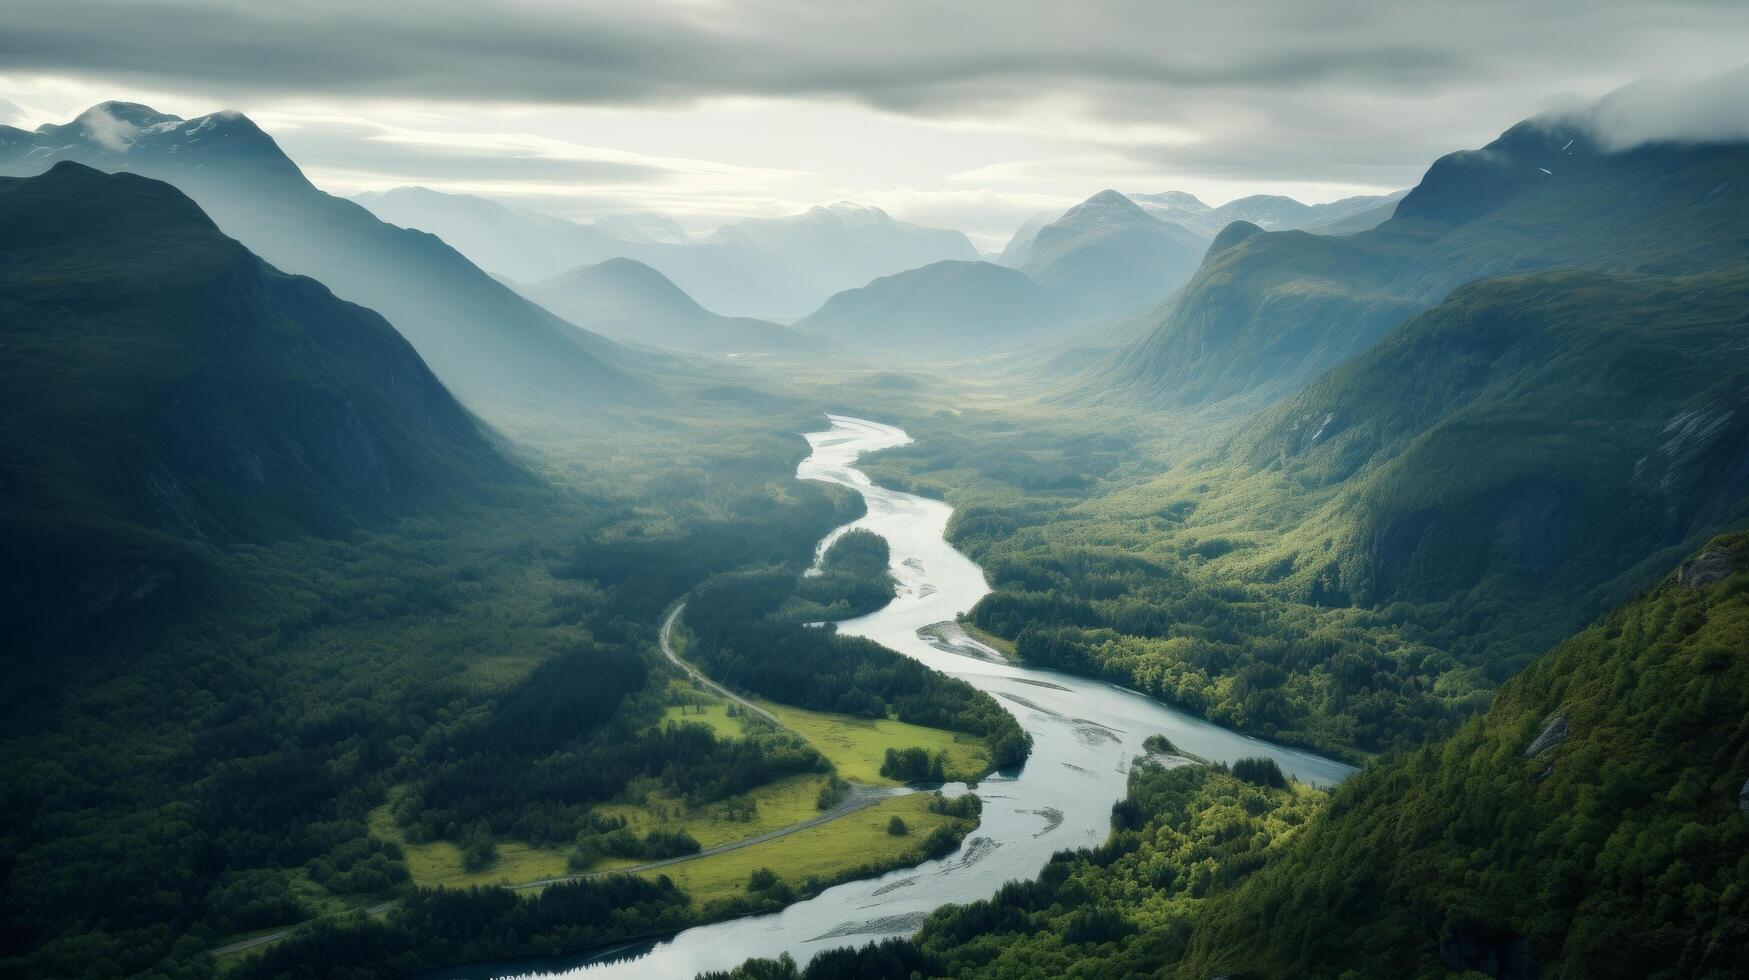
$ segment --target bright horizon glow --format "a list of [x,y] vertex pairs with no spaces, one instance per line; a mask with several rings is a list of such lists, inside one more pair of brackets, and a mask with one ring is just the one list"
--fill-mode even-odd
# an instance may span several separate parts
[[314,0],[291,18],[238,0],[183,0],[172,18],[154,3],[66,0],[8,13],[7,73],[0,75],[0,122],[32,129],[109,100],[140,102],[185,117],[236,108],[263,125],[319,187],[342,196],[409,185],[474,195],[578,221],[646,210],[670,215],[696,235],[743,217],[785,215],[842,199],[880,207],[902,220],[965,231],[981,249],[995,250],[1032,214],[1065,209],[1101,190],[1190,192],[1212,206],[1252,194],[1281,194],[1311,203],[1409,188],[1439,154],[1481,145],[1518,120],[1662,73],[1733,68],[1749,30],[1749,6],[1657,7],[1627,0],[1454,8],[1428,0],[1364,9],[1245,0],[1219,6],[1105,0],[1073,9],[975,0],[951,8],[910,0],[873,7],[798,6],[788,0],[552,4],[494,0],[403,9]]

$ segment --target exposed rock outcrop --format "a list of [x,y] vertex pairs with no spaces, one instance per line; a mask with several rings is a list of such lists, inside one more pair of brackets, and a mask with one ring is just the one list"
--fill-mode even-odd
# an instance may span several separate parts
[[1682,585],[1691,588],[1700,588],[1721,580],[1736,572],[1742,565],[1737,554],[1727,548],[1714,547],[1706,550],[1680,567],[1678,574]]
[[1545,718],[1543,730],[1524,751],[1523,756],[1527,758],[1534,758],[1564,743],[1569,735],[1567,719],[1563,711],[1557,710]]

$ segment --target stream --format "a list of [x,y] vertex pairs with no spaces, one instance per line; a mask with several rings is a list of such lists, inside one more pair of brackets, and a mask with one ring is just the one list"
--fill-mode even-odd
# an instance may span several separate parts
[[948,545],[944,535],[952,509],[943,502],[875,486],[854,464],[861,455],[911,442],[900,428],[851,417],[829,416],[830,430],[806,434],[813,452],[798,468],[797,478],[840,484],[863,495],[867,515],[827,536],[820,549],[849,528],[867,528],[888,540],[898,595],[876,613],[838,623],[840,632],[869,638],[986,691],[1016,717],[1033,738],[1032,755],[1020,770],[990,775],[975,787],[984,802],[982,822],[955,852],[939,860],[838,886],[777,912],[689,929],[674,936],[601,954],[490,964],[443,972],[445,976],[618,977],[689,978],[701,970],[730,968],[749,957],[774,957],[786,951],[802,964],[821,950],[913,933],[933,909],[945,903],[985,899],[1007,880],[1034,878],[1055,851],[1097,845],[1108,833],[1111,804],[1125,795],[1127,774],[1149,734],[1165,734],[1180,750],[1220,762],[1256,755],[1275,759],[1291,777],[1316,786],[1329,786],[1355,771],[1343,763],[1232,732],[1106,682],[1014,665],[960,631],[953,621],[989,591],[980,567]]

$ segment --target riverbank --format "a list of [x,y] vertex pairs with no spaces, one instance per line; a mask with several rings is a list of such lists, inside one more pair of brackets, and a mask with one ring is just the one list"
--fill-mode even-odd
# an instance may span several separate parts
[[833,416],[831,429],[807,435],[814,452],[799,466],[797,477],[845,486],[866,498],[866,516],[832,532],[831,538],[861,526],[886,538],[899,595],[881,611],[837,624],[842,635],[866,637],[995,696],[1033,738],[1032,756],[1019,770],[996,773],[981,781],[982,822],[954,852],[922,865],[840,885],[770,914],[692,929],[609,961],[586,964],[555,962],[527,974],[549,975],[554,969],[582,977],[690,976],[704,970],[727,969],[753,956],[773,957],[786,953],[803,962],[820,950],[912,933],[937,906],[986,898],[1007,880],[1034,878],[1055,851],[1099,844],[1109,833],[1111,806],[1126,794],[1129,772],[1148,735],[1162,734],[1184,751],[1219,763],[1258,756],[1274,759],[1286,773],[1310,785],[1326,786],[1345,778],[1353,768],[1317,755],[1234,733],[1141,696],[1095,680],[937,649],[919,630],[955,620],[989,590],[980,568],[950,546],[943,535],[953,510],[942,502],[876,486],[854,464],[862,455],[909,442],[903,430],[867,420]]

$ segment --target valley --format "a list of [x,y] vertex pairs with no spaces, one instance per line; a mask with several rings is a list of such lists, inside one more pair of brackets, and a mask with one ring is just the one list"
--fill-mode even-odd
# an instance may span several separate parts
[[901,429],[860,419],[832,416],[832,430],[809,434],[815,452],[800,464],[799,477],[853,487],[868,498],[867,515],[850,525],[873,531],[889,541],[900,595],[877,612],[837,624],[840,632],[870,638],[1002,698],[1016,712],[1032,741],[1031,753],[1019,771],[1000,770],[975,781],[973,790],[984,801],[979,823],[956,853],[868,880],[839,885],[768,917],[690,930],[654,944],[617,953],[604,964],[578,958],[545,964],[496,963],[446,972],[446,977],[488,976],[526,967],[535,976],[566,968],[581,976],[683,975],[728,967],[749,956],[788,954],[805,962],[817,949],[907,935],[927,911],[944,902],[983,899],[1012,877],[1031,877],[1056,851],[1098,842],[1113,804],[1122,797],[1132,760],[1148,736],[1165,736],[1178,750],[1221,763],[1247,757],[1268,757],[1306,786],[1330,786],[1353,771],[1340,763],[1231,733],[1109,685],[939,650],[918,633],[972,606],[987,591],[981,571],[942,540],[950,509],[937,501],[879,488],[854,467],[860,455],[909,441]]
[[[181,96],[97,103],[45,75],[0,107],[0,744],[0,976],[214,980],[649,976],[722,980],[1116,977],[1548,980],[1741,977],[1749,939],[1749,131],[1740,120],[1749,67],[1551,103],[1493,92],[1485,126],[1299,130],[1261,181],[1221,154],[1285,124],[1150,51],[1113,61],[1111,86],[1170,86],[1183,103],[1056,99],[1031,131],[989,115],[1013,63],[1069,81],[1085,69],[1038,46],[926,91],[868,74],[875,62],[936,56],[928,45],[811,67],[808,82],[702,100],[682,72],[645,91],[551,89],[527,104],[312,94],[235,111]],[[704,73],[784,63],[700,19],[663,43],[728,45],[735,57],[678,56]],[[672,11],[651,8],[605,31],[579,72]],[[553,134],[587,115],[603,143]],[[942,31],[951,48],[987,42],[979,30]],[[798,35],[846,14],[795,15]],[[747,119],[799,126],[779,140]]]

